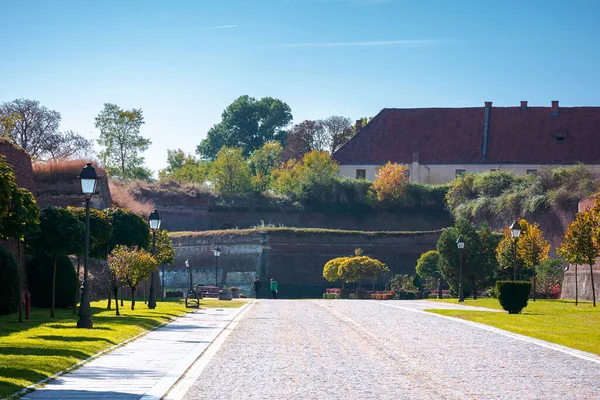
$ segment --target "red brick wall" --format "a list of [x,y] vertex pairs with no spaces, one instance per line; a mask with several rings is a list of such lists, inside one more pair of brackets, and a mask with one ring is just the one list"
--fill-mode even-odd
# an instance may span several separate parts
[[12,167],[16,177],[16,181],[18,185],[32,191],[36,188],[35,187],[33,176],[31,159],[27,153],[22,149],[14,145],[5,139],[0,139],[0,154],[4,156],[7,163]]

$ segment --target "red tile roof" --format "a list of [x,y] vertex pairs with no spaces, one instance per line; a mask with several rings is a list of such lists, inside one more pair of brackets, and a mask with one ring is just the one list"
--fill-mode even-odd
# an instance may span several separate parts
[[411,163],[416,152],[421,164],[518,163],[531,164],[567,164],[581,162],[588,164],[600,164],[600,107],[560,107],[554,107],[490,107],[486,156],[483,158],[485,107],[457,108],[384,109],[333,156],[341,164],[372,165],[383,164],[389,161],[401,163]]

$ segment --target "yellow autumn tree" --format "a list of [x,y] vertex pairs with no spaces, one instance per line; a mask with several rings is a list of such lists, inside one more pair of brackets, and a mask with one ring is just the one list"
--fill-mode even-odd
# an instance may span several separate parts
[[406,174],[409,169],[407,165],[388,162],[385,166],[381,167],[375,175],[375,180],[372,185],[372,190],[378,202],[385,203],[397,203],[402,200],[407,190],[410,179]]
[[520,259],[525,267],[531,269],[533,272],[533,301],[536,301],[536,267],[542,262],[547,260],[550,248],[550,244],[544,237],[542,232],[537,223],[529,223],[525,220],[520,221],[522,232],[518,240],[517,249],[517,255]]
[[576,299],[576,306],[578,302],[577,277],[577,265],[588,264],[590,269],[593,304],[595,308],[596,302],[593,271],[592,268],[597,259],[600,255],[598,224],[598,212],[600,208],[597,200],[596,205],[593,209],[577,214],[573,222],[569,226],[563,242],[556,252],[568,262],[575,265]]

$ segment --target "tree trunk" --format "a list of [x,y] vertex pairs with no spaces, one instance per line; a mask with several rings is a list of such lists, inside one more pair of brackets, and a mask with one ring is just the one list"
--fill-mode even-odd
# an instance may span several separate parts
[[575,285],[576,303],[575,301],[576,307],[578,304],[578,278],[577,274],[578,266],[576,263],[575,268]]
[[109,289],[108,294],[108,299],[107,310],[111,310],[111,300],[112,290]]
[[474,281],[473,284],[473,289],[472,287],[473,293],[473,299],[476,300],[478,299],[477,294],[477,287]]
[[116,315],[119,316],[120,316],[119,308],[118,295],[119,287],[114,287],[113,290],[114,295],[115,299]]
[[593,268],[592,270],[593,263],[591,263],[589,264],[590,268],[591,281],[593,300],[593,306],[596,307],[596,303],[595,288],[594,283]]
[[121,302],[120,306],[123,307],[124,307],[123,294],[122,292],[123,290],[121,285],[120,290],[120,304]]
[[134,310],[135,304],[135,295],[136,289],[135,287],[131,287],[131,297],[132,295],[131,302],[131,310]]
[[55,256],[54,259],[53,279],[52,280],[52,295],[51,308],[51,312],[50,317],[53,318],[55,317],[55,290],[56,280],[57,260],[57,256]]
[[17,248],[18,252],[17,256],[18,272],[19,298],[18,309],[18,322],[23,322],[23,303],[22,282],[21,271],[22,267],[21,262],[22,264],[21,251],[21,244],[20,239],[17,239]]
[[80,258],[78,254],[77,257],[77,265],[76,280],[75,297],[74,299],[75,303],[73,307],[73,315],[77,315],[77,305],[79,300],[79,296],[81,283],[79,279],[80,275]]

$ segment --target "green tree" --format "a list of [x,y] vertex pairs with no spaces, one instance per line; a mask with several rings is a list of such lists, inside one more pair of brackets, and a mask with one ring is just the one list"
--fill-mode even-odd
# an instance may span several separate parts
[[283,148],[279,142],[274,141],[265,143],[262,148],[255,150],[249,158],[249,164],[255,180],[255,185],[259,191],[264,191],[269,187],[271,178],[271,172],[280,162]]
[[29,190],[14,186],[11,198],[11,203],[8,208],[8,212],[0,221],[1,230],[0,231],[0,237],[6,240],[12,239],[16,241],[17,245],[17,262],[18,296],[18,321],[23,322],[22,311],[22,281],[21,274],[23,269],[21,253],[21,245],[26,235],[35,233],[39,228],[39,220],[40,212],[33,195]]
[[39,231],[30,235],[27,240],[28,245],[34,250],[36,254],[46,254],[54,258],[54,265],[52,283],[51,317],[55,317],[55,299],[56,277],[57,259],[59,255],[81,254],[82,250],[84,233],[84,224],[72,213],[66,209],[51,207],[47,207],[41,213],[40,220]]
[[417,262],[416,269],[417,274],[421,277],[425,279],[430,278],[432,273],[438,270],[438,265],[440,257],[439,252],[435,250],[431,250],[422,254]]
[[148,148],[151,143],[149,139],[144,138],[139,134],[140,128],[144,121],[141,109],[123,110],[116,104],[105,103],[104,108],[95,119],[95,127],[100,130],[100,136],[97,143],[104,148],[99,155],[104,166],[110,176],[117,177],[121,179],[131,179],[143,177],[147,175],[148,170],[143,167],[145,159],[139,154]]
[[[563,242],[556,252],[569,263],[577,265],[588,264],[590,268],[591,283],[593,298],[593,305],[596,306],[593,270],[592,268],[600,254],[597,219],[594,214],[598,206],[598,200],[596,200],[596,205],[593,209],[577,214],[573,222],[569,226]],[[577,283],[576,283],[576,306],[578,302]]]
[[131,309],[135,310],[135,293],[141,282],[148,278],[157,265],[156,261],[148,252],[143,249],[139,249],[135,246],[130,248],[126,246],[119,245],[108,255],[108,264],[115,275],[131,289],[132,297]]
[[329,203],[332,199],[332,190],[338,178],[338,165],[330,156],[327,152],[313,151],[304,155],[302,161],[298,162],[288,161],[288,163],[280,168],[273,170],[273,189],[277,192],[290,198],[307,204],[311,203],[322,204]]
[[383,274],[390,271],[386,264],[376,259],[361,254],[363,254],[361,249],[355,249],[355,257],[347,257],[341,260],[338,270],[338,276],[346,282],[358,282],[358,287],[360,290],[363,279],[376,279]]
[[180,149],[176,150],[168,150],[167,161],[167,167],[159,172],[159,179],[162,181],[173,181],[181,183],[191,183],[204,184],[208,178],[210,167],[210,162],[198,160],[190,154],[185,154],[183,150]]
[[150,230],[147,220],[135,213],[129,210],[121,208],[114,207],[105,211],[109,218],[112,228],[112,235],[109,244],[109,249],[112,250],[118,245],[133,246],[137,246],[141,248],[148,248],[150,241]]
[[250,167],[243,157],[241,148],[235,148],[223,147],[219,152],[216,159],[213,163],[210,173],[210,178],[214,186],[215,192],[221,196],[228,197],[240,196],[250,191],[252,187],[252,181]]
[[[173,248],[173,244],[168,234],[168,231],[160,229],[156,233],[156,244],[154,257],[158,264],[164,264],[169,265],[174,264],[175,260],[175,251]],[[149,244],[148,252],[152,250],[152,244]]]
[[525,227],[524,232],[520,235],[517,248],[518,256],[523,262],[524,266],[533,272],[533,301],[536,301],[536,270],[539,263],[548,259],[548,254],[550,249],[550,245],[543,235],[537,223],[529,223],[523,220],[521,228]]
[[249,96],[245,95],[238,98],[225,109],[222,114],[222,120],[208,131],[207,136],[198,146],[196,152],[205,159],[214,159],[223,146],[241,148],[244,156],[249,156],[252,152],[261,147],[267,142],[275,140],[282,142],[284,139],[282,129],[292,121],[292,115],[290,107],[280,100],[269,97],[265,97],[259,100]]
[[0,315],[7,315],[15,312],[19,308],[20,300],[20,294],[19,269],[12,254],[8,250],[3,247],[0,247],[0,272],[2,279],[0,282]]
[[458,292],[459,274],[459,251],[456,242],[459,236],[463,237],[465,244],[462,257],[463,279],[463,291],[472,292],[475,299],[479,289],[490,282],[498,265],[493,261],[494,251],[494,237],[488,227],[483,225],[478,232],[474,225],[466,220],[460,220],[452,227],[445,229],[437,243],[437,249],[440,255],[439,268],[444,278],[455,292]]

